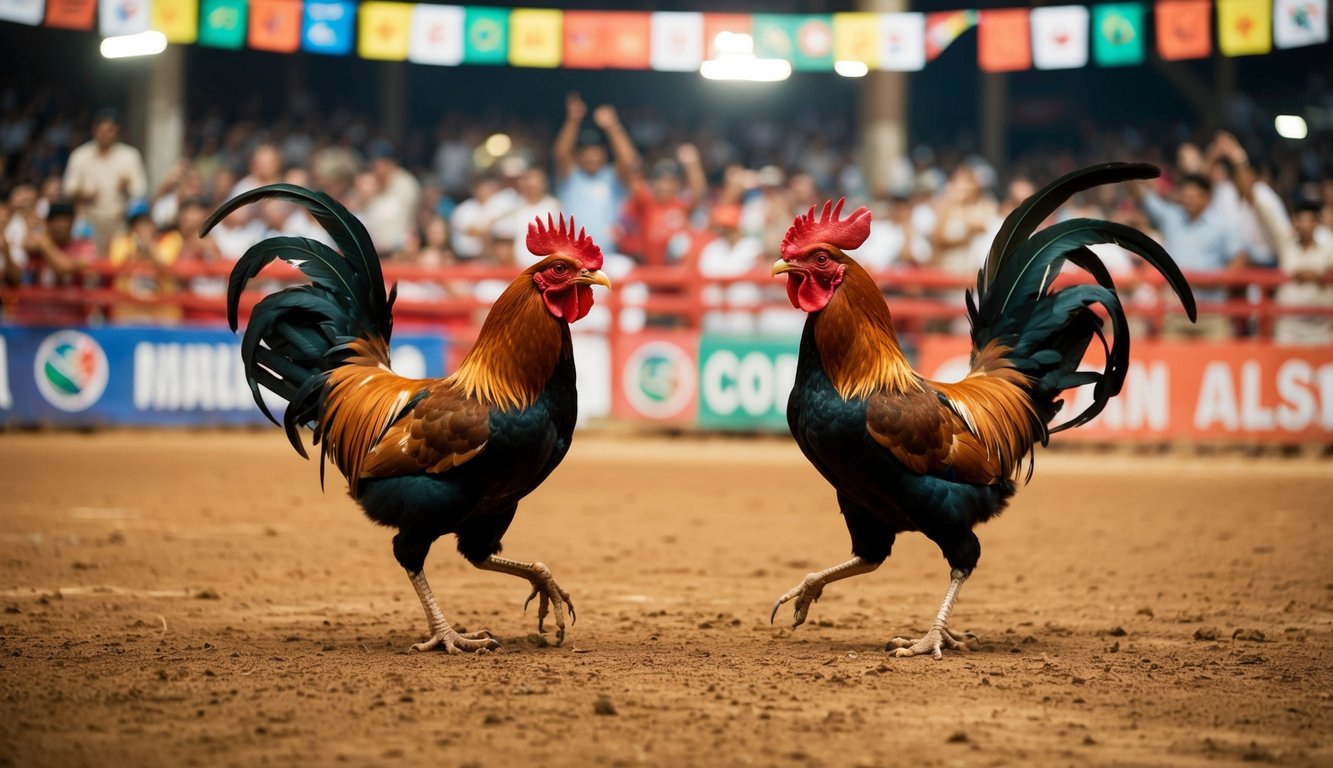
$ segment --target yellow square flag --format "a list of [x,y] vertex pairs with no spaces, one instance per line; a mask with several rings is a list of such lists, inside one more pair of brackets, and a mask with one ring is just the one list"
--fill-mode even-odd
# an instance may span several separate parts
[[561,64],[562,54],[563,16],[560,10],[518,8],[510,13],[510,39],[509,62],[512,66],[554,68]]
[[406,59],[409,51],[413,5],[405,3],[372,1],[360,4],[359,23],[358,56],[367,59],[400,61]]

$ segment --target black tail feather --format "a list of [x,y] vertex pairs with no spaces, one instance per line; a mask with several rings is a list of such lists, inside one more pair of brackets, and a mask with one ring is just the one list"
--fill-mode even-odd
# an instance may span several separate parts
[[261,386],[288,401],[283,425],[291,445],[303,456],[307,455],[298,432],[299,426],[314,423],[322,410],[323,390],[329,371],[344,363],[350,353],[346,345],[353,340],[380,338],[387,344],[392,332],[391,308],[397,291],[387,294],[377,254],[363,225],[339,203],[322,193],[287,184],[274,184],[243,193],[223,204],[206,221],[200,233],[205,234],[223,218],[244,205],[272,197],[304,207],[328,233],[342,253],[318,241],[296,237],[272,237],[255,244],[237,262],[229,276],[227,302],[229,327],[238,328],[240,299],[246,284],[276,258],[296,266],[312,282],[287,288],[264,298],[253,308],[242,342],[242,358],[247,380],[257,405],[270,420],[277,422],[262,399]]
[[[1109,163],[1073,172],[1046,186],[1018,207],[1006,219],[979,274],[975,296],[969,291],[967,303],[975,351],[995,342],[1011,349],[1006,358],[1031,379],[1032,401],[1044,423],[1049,423],[1061,408],[1060,392],[1090,383],[1093,387],[1093,401],[1085,410],[1046,432],[1052,433],[1084,424],[1101,412],[1109,400],[1121,391],[1129,362],[1129,325],[1110,273],[1088,246],[1110,242],[1137,254],[1164,276],[1192,320],[1197,316],[1193,293],[1173,260],[1158,243],[1137,230],[1114,222],[1085,219],[1068,220],[1033,234],[1041,223],[1074,193],[1107,183],[1157,177],[1158,169],[1147,164]],[[1089,273],[1096,283],[1052,290],[1052,284],[1067,261]],[[1077,371],[1094,336],[1102,343],[1107,360],[1101,373]],[[1101,317],[1091,308],[1100,304],[1109,319],[1111,335],[1109,344]]]

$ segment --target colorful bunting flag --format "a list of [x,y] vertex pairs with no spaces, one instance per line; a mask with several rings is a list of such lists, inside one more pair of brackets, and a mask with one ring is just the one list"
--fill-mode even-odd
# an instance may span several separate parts
[[462,63],[464,55],[465,8],[458,6],[450,6],[418,4],[413,7],[408,59],[415,63],[445,66],[455,66]]
[[1155,5],[1155,22],[1159,55],[1165,60],[1176,60],[1206,58],[1212,54],[1210,28],[1211,0],[1165,0]]
[[560,65],[562,37],[560,10],[520,8],[512,11],[509,16],[509,31],[510,43],[508,60],[511,65],[521,67],[553,68]]
[[42,23],[45,9],[43,0],[0,0],[0,20],[13,22],[28,25],[38,25]]
[[1273,36],[1276,47],[1284,49],[1307,46],[1328,42],[1329,38],[1328,0],[1274,0]]
[[1144,58],[1143,41],[1143,7],[1141,3],[1119,3],[1093,6],[1093,58],[1098,66],[1109,67],[1141,64]]
[[748,14],[732,14],[704,13],[704,38],[706,58],[712,59],[717,57],[716,44],[718,36],[723,33],[743,34],[750,35],[754,34],[753,17]]
[[650,62],[651,30],[651,15],[646,12],[609,12],[604,14],[604,65],[609,68],[622,69],[648,69]]
[[1268,53],[1272,47],[1272,9],[1271,0],[1217,0],[1218,48],[1225,56],[1242,56]]
[[329,55],[347,55],[352,50],[355,5],[347,0],[306,0],[304,7],[302,39],[302,49],[310,52]]
[[926,15],[926,27],[925,52],[927,61],[934,61],[953,41],[977,24],[977,12],[970,10],[930,13]]
[[201,45],[235,50],[244,46],[247,28],[247,0],[202,0],[199,39]]
[[835,13],[832,18],[833,52],[835,61],[856,61],[864,63],[874,69],[879,64],[880,24],[879,14],[864,12],[852,12],[850,13]]
[[1029,9],[1024,9],[980,10],[978,24],[978,62],[981,70],[991,72],[1003,72],[1029,69],[1032,65],[1032,59],[1029,34]]
[[508,31],[509,25],[508,21],[509,11],[503,8],[467,7],[465,14],[464,64],[477,64],[498,65],[506,62],[509,43]]
[[96,0],[48,0],[46,4],[45,25],[50,27],[80,30],[91,30],[96,12]]
[[650,65],[652,69],[662,71],[697,71],[704,57],[704,14],[684,12],[653,12],[651,18]]
[[1088,38],[1089,12],[1086,6],[1071,5],[1067,6],[1050,6],[1034,8],[1031,13],[1032,57],[1035,68],[1042,70],[1067,69],[1086,67],[1088,59]]
[[371,1],[360,4],[358,25],[359,33],[357,48],[359,57],[375,60],[401,61],[407,58],[410,45],[413,5],[406,3]]
[[924,68],[927,60],[926,25],[926,16],[920,13],[886,13],[879,16],[879,67],[884,70],[901,71],[918,71]]
[[[106,37],[141,33],[149,29],[149,9],[147,0],[102,0],[99,7],[99,32]],[[21,3],[29,0],[3,0],[6,2]]]
[[259,50],[289,53],[299,50],[302,24],[302,5],[300,0],[251,0],[249,24],[249,47]]
[[160,32],[166,37],[168,43],[177,44],[190,44],[196,42],[198,35],[198,0],[153,0],[151,8],[151,28]]
[[584,69],[597,69],[605,67],[605,32],[604,13],[593,11],[568,11],[564,13],[563,30],[563,66],[567,68]]

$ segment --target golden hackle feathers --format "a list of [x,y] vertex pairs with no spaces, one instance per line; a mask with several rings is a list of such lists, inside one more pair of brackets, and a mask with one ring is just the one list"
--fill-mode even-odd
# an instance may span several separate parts
[[961,419],[984,453],[985,460],[994,466],[995,479],[1017,477],[1021,470],[1025,459],[1030,459],[1034,445],[1043,437],[1043,428],[1031,400],[1028,377],[1015,369],[1004,356],[1011,350],[995,342],[977,353],[971,371],[963,380],[953,383],[929,382],[930,386],[944,396],[950,407]]
[[900,347],[884,298],[871,278],[853,259],[843,257],[838,261],[846,265],[844,279],[815,321],[814,332],[824,370],[843,399],[864,398],[878,391],[912,391],[921,389],[920,379],[910,366]]
[[330,372],[319,422],[319,430],[325,445],[324,449],[347,480],[351,494],[356,496],[367,456],[415,395],[432,382],[402,378],[388,368],[387,346],[380,338],[355,340],[348,345],[354,353],[344,364]]
[[866,207],[858,207],[845,219],[839,218],[846,198],[840,198],[836,205],[831,201],[825,201],[820,217],[816,219],[816,206],[812,205],[807,213],[796,218],[786,233],[780,247],[780,255],[789,261],[814,245],[825,244],[844,250],[853,250],[863,244],[870,232],[871,213]]

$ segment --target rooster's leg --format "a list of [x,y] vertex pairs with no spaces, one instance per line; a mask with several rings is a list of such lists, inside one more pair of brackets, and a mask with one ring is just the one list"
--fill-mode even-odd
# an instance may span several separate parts
[[801,583],[783,595],[775,602],[770,618],[770,624],[774,620],[781,605],[795,599],[793,630],[804,623],[811,603],[818,600],[824,587],[829,583],[874,571],[879,567],[879,563],[872,563],[860,557],[856,557],[848,561],[820,572],[808,574]]
[[538,632],[544,632],[544,620],[548,613],[554,612],[557,628],[557,646],[562,644],[565,634],[565,609],[568,608],[571,624],[575,622],[576,615],[570,594],[557,584],[547,566],[540,562],[524,563],[508,560],[491,555],[484,561],[475,565],[479,569],[499,572],[526,579],[532,584],[532,591],[524,605],[525,612],[532,599],[539,598],[538,619]]
[[955,635],[948,628],[948,621],[952,608],[962,584],[968,575],[958,569],[951,573],[951,582],[940,609],[930,631],[917,641],[901,638],[893,638],[887,645],[886,650],[892,650],[894,656],[905,657],[930,653],[937,660],[942,658],[942,650],[946,648],[953,650],[967,650],[965,640],[977,640],[976,636],[969,632]]
[[430,639],[423,643],[414,644],[410,650],[421,652],[440,649],[452,654],[458,654],[466,652],[484,653],[499,649],[499,643],[490,637],[489,633],[484,631],[460,634],[453,630],[448,623],[432,592],[423,571],[413,573],[409,572],[409,576],[426,613],[431,633]]

